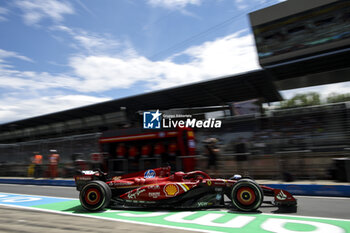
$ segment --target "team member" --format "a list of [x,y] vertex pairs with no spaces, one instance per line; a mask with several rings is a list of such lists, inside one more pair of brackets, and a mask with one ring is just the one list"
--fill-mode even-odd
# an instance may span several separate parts
[[34,168],[34,177],[37,178],[41,177],[42,169],[42,161],[43,157],[39,153],[35,153],[35,154],[33,158],[33,163],[35,167]]
[[60,156],[59,155],[56,150],[50,150],[51,155],[50,153],[49,157],[50,177],[53,179],[57,177],[58,175],[58,165]]

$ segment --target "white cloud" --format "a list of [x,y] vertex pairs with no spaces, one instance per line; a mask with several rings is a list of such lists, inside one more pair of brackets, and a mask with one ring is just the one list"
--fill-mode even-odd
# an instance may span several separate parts
[[[287,0],[273,0],[275,1],[267,0],[234,0],[234,3],[236,7],[240,10],[246,10],[248,7],[255,6],[259,5],[259,8],[263,7],[263,3],[265,7],[269,5],[272,5],[280,3],[285,1]],[[252,10],[254,9],[249,9]]]
[[202,1],[203,0],[148,0],[148,4],[149,4],[154,7],[161,7],[169,9],[182,9],[186,7],[188,5],[200,5]]
[[4,16],[8,14],[8,10],[6,8],[0,7],[0,22],[5,21],[7,21],[7,18]]
[[[117,89],[129,88],[141,81],[147,88],[152,90],[174,86],[247,71],[260,68],[258,64],[252,35],[241,36],[240,32],[199,45],[192,47],[175,56],[163,61],[152,61],[143,56],[139,55],[134,49],[128,48],[117,55],[107,54],[77,54],[72,56],[69,60],[68,64],[72,70],[68,71],[64,74],[52,74],[45,72],[18,71],[10,67],[0,67],[0,87],[16,89],[24,89],[29,88],[37,90],[41,90],[53,88],[62,88],[82,92],[100,92]],[[15,53],[2,50],[2,54],[28,60],[30,59]],[[187,63],[179,64],[173,61],[180,56],[187,56],[189,61]]]
[[4,62],[4,59],[9,58],[15,58],[30,62],[34,62],[31,59],[25,56],[24,56],[12,51],[8,51],[1,49],[0,50],[0,62]]
[[11,66],[6,64],[8,58],[15,58],[27,61],[32,61],[31,59],[15,52],[0,49],[0,87],[2,91],[0,95],[0,122],[8,122],[21,119],[69,109],[82,106],[109,100],[111,98],[76,94],[57,94],[57,89],[64,89],[68,90],[75,89],[71,87],[79,85],[79,79],[75,77],[63,74],[55,75],[45,72],[22,71],[16,70]]
[[63,21],[65,14],[74,14],[74,9],[70,3],[65,1],[53,0],[18,0],[14,3],[23,11],[24,22],[29,25],[35,25],[45,18],[50,19],[56,23]]
[[247,8],[248,8],[249,4],[248,6],[247,1],[241,0],[235,0],[235,4],[239,10],[243,10]]
[[[135,84],[144,85],[144,91],[155,90],[218,77],[224,75],[229,75],[259,68],[252,35],[243,35],[236,33],[198,46],[194,46],[175,56],[162,61],[152,61],[139,54],[129,45],[117,55],[105,53],[92,53],[96,50],[91,47],[91,53],[73,54],[68,61],[68,66],[72,69],[60,74],[53,74],[46,72],[20,71],[11,66],[4,65],[5,60],[0,60],[0,87],[6,90],[0,102],[0,121],[8,121],[57,111],[106,100],[107,99],[91,96],[105,91],[112,90],[117,91],[121,89],[132,88]],[[4,59],[12,57],[30,61],[29,58],[10,51],[0,50]],[[69,95],[66,100],[63,94],[54,94],[58,90],[63,93],[71,93],[72,91],[86,94],[80,95]],[[188,62],[179,64],[174,61],[181,56],[188,56]],[[14,94],[17,92],[27,93],[28,97]],[[80,41],[80,45],[84,47],[84,42]],[[79,34],[72,34],[73,38]]]
[[80,51],[84,51],[86,53],[94,54],[110,52],[117,49],[122,45],[117,40],[111,39],[112,36],[108,34],[100,35],[90,33],[84,30],[78,29],[73,29],[62,25],[58,25],[50,28],[53,31],[59,31],[67,33],[73,40],[72,46],[76,48]]
[[[84,92],[94,91],[99,92],[113,89],[124,88],[128,88],[140,81],[146,83],[149,89],[158,89],[214,78],[220,76],[243,72],[259,68],[252,35],[240,36],[240,32],[211,42],[207,42],[199,46],[194,46],[175,56],[163,61],[152,61],[138,54],[134,50],[128,53],[124,52],[122,56],[91,56],[76,56],[71,58],[69,64],[74,69],[74,75],[81,79],[80,85],[76,86],[76,90]],[[189,62],[182,64],[178,64],[173,60],[180,56],[185,56],[189,57]]]
[[79,91],[86,92],[94,91],[99,92],[115,89],[119,89],[128,88],[137,82],[142,80],[146,80],[151,77],[155,72],[151,69],[155,67],[150,61],[143,57],[127,58],[123,58],[103,56],[83,56],[79,57],[73,57],[70,61],[70,65],[74,70],[74,74],[82,79],[80,85],[76,87]]
[[97,97],[82,95],[55,95],[53,96],[33,96],[29,98],[20,98],[8,97],[0,99],[0,122],[9,122],[17,120],[41,115],[55,112],[69,109],[82,106],[110,100],[110,98]]

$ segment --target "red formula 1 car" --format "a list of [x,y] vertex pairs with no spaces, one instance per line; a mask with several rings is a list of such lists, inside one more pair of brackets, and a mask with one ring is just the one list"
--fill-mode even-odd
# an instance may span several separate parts
[[[181,172],[170,173],[170,167],[161,167],[140,172],[108,178],[107,174],[100,171],[83,171],[81,175],[75,176],[75,180],[77,189],[80,193],[80,200],[81,204],[86,210],[93,211],[97,211],[102,210],[106,207],[116,208],[137,207],[168,208],[198,208],[221,207],[233,208],[243,211],[254,211],[258,209],[263,202],[264,196],[273,196],[275,200],[269,203],[278,206],[296,206],[296,199],[288,192],[284,190],[271,188],[258,184],[253,180],[248,178],[234,177],[230,179],[213,179],[207,174],[201,171],[195,171],[187,173]],[[225,195],[230,201],[225,203]]]

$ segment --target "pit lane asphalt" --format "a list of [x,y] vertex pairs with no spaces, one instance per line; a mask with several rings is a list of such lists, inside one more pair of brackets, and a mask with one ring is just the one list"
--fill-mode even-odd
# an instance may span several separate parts
[[[260,207],[260,211],[264,213],[275,214],[296,215],[301,216],[318,217],[335,218],[346,219],[350,219],[350,198],[332,197],[320,197],[300,196],[296,196],[298,201],[298,205],[296,210],[280,210],[276,207],[272,207],[264,205]],[[4,184],[0,184],[0,192],[20,194],[38,195],[59,197],[74,198],[79,198],[79,194],[74,187],[45,186],[24,185]]]
[[25,233],[48,233],[46,232],[55,233],[96,232],[97,233],[125,232],[132,233],[180,233],[194,233],[197,231],[189,231],[176,229],[151,226],[147,226],[139,224],[135,224],[98,219],[82,217],[79,216],[65,215],[18,208],[0,206],[0,232]]

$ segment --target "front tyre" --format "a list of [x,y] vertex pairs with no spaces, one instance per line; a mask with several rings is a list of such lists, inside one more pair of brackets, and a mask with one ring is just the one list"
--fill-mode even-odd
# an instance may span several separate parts
[[250,179],[243,179],[239,180],[233,185],[230,196],[233,206],[239,210],[247,212],[257,210],[261,205],[263,201],[263,192],[261,188],[257,183]]
[[102,210],[109,205],[110,200],[112,195],[111,190],[108,185],[104,182],[100,181],[92,181],[85,185],[80,192],[79,196],[81,205],[87,210],[90,211],[97,211]]

